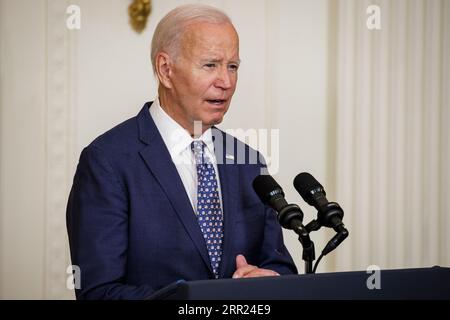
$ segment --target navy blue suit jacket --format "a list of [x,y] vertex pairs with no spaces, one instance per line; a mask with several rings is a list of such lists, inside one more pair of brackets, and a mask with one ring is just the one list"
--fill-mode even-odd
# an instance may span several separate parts
[[[149,113],[150,103],[146,103],[137,116],[126,121],[100,136],[82,151],[70,194],[67,209],[67,222],[72,264],[81,267],[81,288],[76,290],[77,299],[144,299],[160,288],[181,279],[188,280],[214,279],[204,240],[191,204],[168,150]],[[231,277],[235,270],[235,256],[242,253],[250,264],[276,271],[281,274],[297,273],[296,267],[283,242],[281,229],[277,221],[275,212],[263,205],[252,188],[252,181],[260,172],[261,164],[237,164],[225,158],[225,151],[218,165],[222,194],[224,218],[224,233],[223,254],[219,273],[221,278]],[[214,127],[214,135],[220,134],[224,141],[233,142],[236,151],[243,146],[248,153],[250,148]]]

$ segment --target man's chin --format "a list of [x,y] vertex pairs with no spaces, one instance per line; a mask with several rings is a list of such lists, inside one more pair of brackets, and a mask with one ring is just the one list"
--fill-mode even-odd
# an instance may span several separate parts
[[219,112],[212,114],[207,117],[204,117],[202,120],[203,125],[209,127],[220,124],[223,121],[224,117],[224,113],[217,113]]
[[214,118],[213,118],[209,121],[209,125],[210,127],[213,126],[220,124],[223,120],[224,116],[222,115]]

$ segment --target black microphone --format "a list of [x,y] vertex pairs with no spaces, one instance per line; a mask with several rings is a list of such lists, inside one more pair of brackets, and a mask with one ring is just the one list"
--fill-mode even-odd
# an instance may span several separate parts
[[313,273],[312,263],[315,258],[314,242],[310,239],[308,230],[303,225],[303,213],[299,206],[295,204],[287,204],[283,190],[271,175],[259,175],[253,181],[253,187],[256,193],[263,203],[269,206],[277,212],[278,220],[282,227],[293,230],[299,236],[299,240],[303,247],[303,253],[302,257],[305,262],[305,273]]
[[299,206],[295,204],[287,204],[283,190],[271,175],[258,175],[253,181],[253,187],[256,193],[263,203],[270,206],[272,208],[277,212],[279,221],[282,226],[287,229],[298,230],[298,228],[303,228],[302,222],[303,220],[303,213]]
[[344,214],[344,212],[337,202],[329,202],[326,197],[326,193],[322,185],[309,173],[305,172],[298,174],[294,180],[294,187],[305,201],[310,205],[315,207],[318,211],[318,221],[321,226],[332,228],[338,233],[330,240],[322,253],[325,255],[336,248],[348,235],[348,231],[345,227],[342,221]]
[[335,202],[329,202],[326,197],[326,193],[322,185],[309,173],[304,172],[299,174],[298,174],[294,180],[294,187],[305,201],[310,205],[315,207],[318,211],[318,219],[321,225],[330,228],[335,228],[342,224],[344,213],[341,207]]

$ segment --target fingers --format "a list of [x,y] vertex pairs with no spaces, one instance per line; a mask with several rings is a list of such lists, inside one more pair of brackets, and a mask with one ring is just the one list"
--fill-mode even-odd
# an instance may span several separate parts
[[253,270],[252,270],[244,275],[243,278],[264,277],[269,276],[279,276],[281,275],[276,272],[271,270],[265,269],[257,268]]
[[233,278],[241,278],[245,276],[245,275],[258,267],[251,265],[250,266],[247,262],[244,256],[240,254],[236,256],[236,270],[234,274],[233,273]]
[[256,266],[250,265],[247,264],[247,265],[236,270],[234,274],[233,273],[233,278],[240,278],[244,277],[249,273],[257,268]]
[[258,268],[258,267],[248,264],[244,256],[239,254],[236,258],[236,270],[233,275],[233,278],[249,278],[253,277],[274,276],[278,276],[280,275],[276,272],[271,270]]
[[244,256],[240,254],[238,256],[237,254],[236,261],[236,269],[239,269],[248,265],[248,264]]

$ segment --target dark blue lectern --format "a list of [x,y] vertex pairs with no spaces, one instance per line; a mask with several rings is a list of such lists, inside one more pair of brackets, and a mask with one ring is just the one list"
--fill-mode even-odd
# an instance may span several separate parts
[[331,299],[351,299],[366,300],[381,299],[385,300],[400,299],[450,299],[450,268],[436,267],[429,268],[388,270],[381,270],[380,277],[380,289],[369,289],[366,282],[371,275],[364,271],[312,274],[240,279],[228,279],[193,281],[178,281],[158,291],[149,299],[164,300],[299,300],[312,299],[316,300]]

